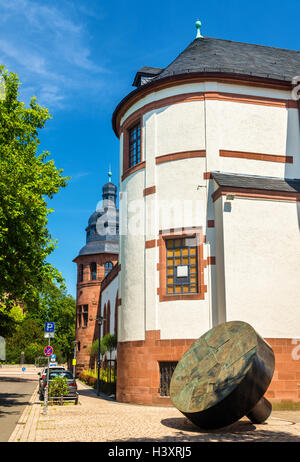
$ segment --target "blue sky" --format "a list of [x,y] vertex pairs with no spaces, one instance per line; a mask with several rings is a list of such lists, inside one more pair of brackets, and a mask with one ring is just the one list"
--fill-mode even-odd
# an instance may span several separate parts
[[4,64],[8,70],[17,73],[22,83],[20,96],[27,104],[31,96],[36,95],[39,103],[49,108],[53,118],[40,133],[42,150],[49,150],[57,166],[64,169],[65,174],[72,177],[67,188],[61,191],[49,204],[56,211],[49,216],[49,229],[54,238],[58,239],[58,247],[49,259],[64,275],[69,293],[76,295],[76,266],[72,261],[85,242],[85,228],[89,217],[101,196],[102,185],[107,181],[108,165],[112,164],[113,182],[118,183],[118,140],[111,129],[111,117],[114,109],[120,100],[133,89],[132,82],[136,71],[143,66],[166,67],[195,37],[195,20],[199,18],[202,22],[201,35],[212,37],[300,50],[299,20],[298,15],[299,1],[294,0],[284,3],[279,0],[228,0],[186,1],[172,0],[144,2],[134,0],[109,2],[100,0],[0,0],[0,64]]

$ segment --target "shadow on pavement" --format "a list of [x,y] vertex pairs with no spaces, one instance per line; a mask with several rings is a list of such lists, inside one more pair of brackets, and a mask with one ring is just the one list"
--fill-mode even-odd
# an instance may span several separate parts
[[15,382],[13,383],[20,382],[28,382],[37,381],[37,379],[33,378],[18,377],[6,376],[1,376],[0,374],[0,385],[2,381],[3,382]]
[[138,442],[178,442],[178,443],[183,442],[281,442],[300,442],[300,437],[284,432],[279,432],[263,430],[258,430],[251,433],[241,433],[237,434],[231,433],[225,434],[215,433],[194,435],[185,434],[179,431],[177,436],[167,436],[160,438],[136,438],[111,440],[111,442],[115,441]]
[[[211,431],[203,430],[188,422],[184,419],[173,418],[161,420],[161,423],[166,426],[178,430],[175,435],[170,435],[159,438],[132,438],[118,441],[135,442],[199,442],[300,442],[300,437],[287,432],[279,431],[274,431],[267,428],[269,424],[265,424],[266,429],[257,429],[255,425],[242,421],[236,423],[228,427],[218,430]],[[192,431],[194,434],[190,434]]]
[[255,431],[256,427],[249,421],[239,421],[229,426],[216,430],[211,430],[201,429],[195,425],[186,418],[170,418],[162,420],[161,422],[164,426],[178,430],[184,430],[189,432],[202,433],[212,433],[216,434],[225,433],[238,433],[250,431]]
[[[2,409],[4,408],[8,408],[22,406],[29,404],[29,402],[31,394],[25,395],[27,394],[5,393],[0,393],[0,418],[3,417],[8,414],[19,414],[19,409],[15,409],[14,411],[9,411]],[[20,401],[20,397],[21,398],[26,396],[28,396],[28,401]]]
[[116,400],[102,393],[101,392],[99,396],[97,396],[96,390],[92,389],[79,389],[78,392],[79,396],[85,396],[99,399],[103,399],[103,400],[116,402]]

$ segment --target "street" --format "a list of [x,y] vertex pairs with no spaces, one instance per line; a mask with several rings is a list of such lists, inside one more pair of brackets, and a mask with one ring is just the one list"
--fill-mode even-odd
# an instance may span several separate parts
[[33,392],[37,385],[38,376],[34,370],[30,373],[22,374],[21,370],[12,369],[12,371],[2,370],[0,368],[0,442],[7,442],[27,404],[28,404]]

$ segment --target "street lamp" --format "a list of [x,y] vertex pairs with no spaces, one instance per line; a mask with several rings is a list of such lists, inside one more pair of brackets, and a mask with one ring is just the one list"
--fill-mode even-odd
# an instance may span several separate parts
[[100,392],[100,370],[101,352],[101,326],[103,321],[103,317],[101,316],[100,316],[96,318],[99,327],[98,344],[98,351],[97,370],[97,396],[99,396]]

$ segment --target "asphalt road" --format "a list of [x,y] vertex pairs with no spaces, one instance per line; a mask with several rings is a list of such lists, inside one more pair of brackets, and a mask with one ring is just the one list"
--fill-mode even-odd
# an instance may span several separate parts
[[0,374],[0,442],[7,442],[17,423],[25,407],[29,402],[30,398],[36,387],[37,383],[37,375],[23,375],[12,374],[9,376]]

